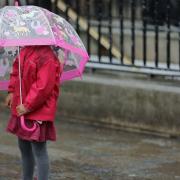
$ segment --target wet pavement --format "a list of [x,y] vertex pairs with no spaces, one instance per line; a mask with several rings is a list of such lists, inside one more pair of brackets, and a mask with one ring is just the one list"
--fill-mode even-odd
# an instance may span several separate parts
[[[176,139],[169,139],[146,135],[142,135],[94,127],[89,125],[84,125],[77,123],[73,123],[61,118],[57,118],[56,123],[58,138],[57,142],[49,142],[48,144],[50,160],[51,160],[51,171],[50,180],[180,180],[180,140]],[[4,130],[7,122],[8,112],[1,107],[0,120],[0,180],[20,180],[21,169],[20,164],[19,151],[17,147],[16,137],[10,134],[5,133]]]

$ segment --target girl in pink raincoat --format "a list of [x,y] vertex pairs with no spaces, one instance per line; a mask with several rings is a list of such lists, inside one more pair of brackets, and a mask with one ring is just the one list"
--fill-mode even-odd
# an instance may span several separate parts
[[[20,99],[19,86],[20,84],[18,74],[18,58],[14,60],[13,68],[12,72],[10,76],[10,83],[8,89],[9,93],[6,99],[6,105],[10,107],[11,111],[11,117],[7,127],[7,131],[14,134],[18,137],[18,144],[20,149],[22,160],[23,180],[32,180],[33,178],[34,166],[36,162],[38,175],[38,180],[48,180],[49,168],[49,164],[46,144],[47,140],[56,141],[56,133],[54,125],[54,120],[56,109],[57,101],[59,94],[59,79],[61,72],[61,66],[59,61],[50,46],[27,46],[22,49],[20,53],[21,66],[22,72],[22,95],[23,103],[24,104],[20,105]],[[30,128],[35,124],[36,126],[35,130],[30,132],[25,130],[21,127],[20,118],[19,117],[24,114],[26,126]]]

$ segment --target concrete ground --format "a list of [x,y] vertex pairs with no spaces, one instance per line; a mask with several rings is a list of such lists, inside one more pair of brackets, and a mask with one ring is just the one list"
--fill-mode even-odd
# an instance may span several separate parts
[[[176,180],[180,179],[180,141],[177,139],[170,139],[155,137],[155,136],[135,134],[112,130],[99,128],[88,125],[84,125],[70,122],[69,120],[61,119],[59,116],[56,121],[58,136],[57,142],[49,142],[49,154],[51,161],[51,171],[50,180]],[[4,132],[8,117],[8,112],[0,106],[1,111],[0,114],[0,180],[20,180],[21,169],[20,164],[19,152],[17,147],[16,138],[12,135]]]

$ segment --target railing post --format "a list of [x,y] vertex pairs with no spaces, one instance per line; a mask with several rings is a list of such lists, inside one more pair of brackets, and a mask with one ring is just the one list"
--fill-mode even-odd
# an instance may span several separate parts
[[155,30],[155,66],[158,67],[159,59],[159,18],[158,14],[159,0],[155,0],[154,15]]
[[135,60],[135,11],[136,5],[135,0],[131,0],[130,3],[131,1],[131,38],[132,42],[131,47],[131,53],[132,63],[134,66]]
[[66,4],[67,6],[65,13],[65,17],[68,22],[69,19],[68,13],[69,9],[69,4]]
[[167,68],[170,68],[171,50],[170,51],[171,45],[171,33],[170,18],[170,7],[171,9],[170,4],[170,0],[167,0],[167,4],[166,9],[167,11],[166,16],[167,30]]
[[91,18],[90,9],[90,0],[86,0],[87,12],[87,24],[88,22],[87,26],[88,24],[87,29],[87,49],[89,55],[91,52],[91,45],[90,30],[90,22]]
[[143,60],[144,66],[146,66],[147,56],[147,0],[142,0],[142,14],[143,18],[142,16],[143,22]]
[[112,42],[113,44],[112,35],[112,0],[109,0],[109,4],[108,2],[109,8],[109,45],[110,43],[109,52],[109,58],[111,64],[112,62]]
[[121,60],[121,64],[125,63],[123,62],[124,56],[124,18],[123,14],[124,0],[119,0],[119,17],[120,23],[119,21],[120,25],[120,46]]
[[101,31],[102,23],[101,25],[102,21],[102,0],[98,0],[97,2],[98,18],[97,17],[98,21],[98,58],[100,63],[101,59],[101,41],[100,43],[101,39],[101,34],[102,36]]
[[52,12],[57,13],[58,13],[57,2],[59,0],[53,0],[51,1],[52,3]]
[[76,11],[77,15],[76,26],[76,30],[79,35],[80,30],[79,27],[79,22],[80,8],[80,4],[79,0],[76,0]]

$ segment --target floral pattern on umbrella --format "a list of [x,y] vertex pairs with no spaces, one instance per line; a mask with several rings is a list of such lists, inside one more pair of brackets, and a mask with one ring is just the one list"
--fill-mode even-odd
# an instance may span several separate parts
[[34,6],[6,6],[0,10],[0,68],[0,90],[6,89],[7,83],[5,83],[8,78],[9,73],[11,68],[12,61],[17,54],[17,46],[23,47],[29,45],[51,45],[57,55],[62,64],[64,62],[64,69],[63,73],[61,77],[61,81],[66,81],[71,79],[82,75],[85,65],[89,58],[85,48],[81,40],[76,32],[72,26],[62,17],[42,8]]

